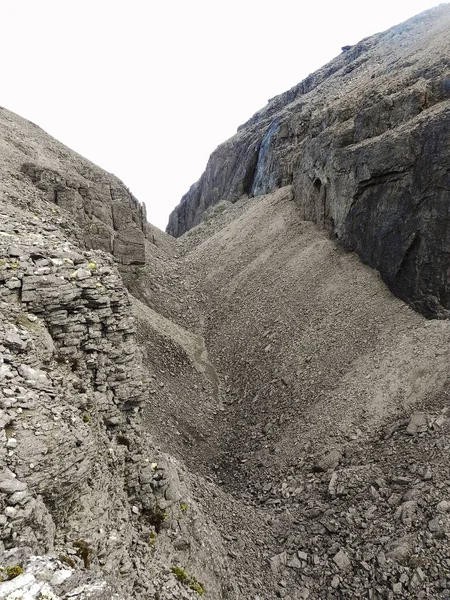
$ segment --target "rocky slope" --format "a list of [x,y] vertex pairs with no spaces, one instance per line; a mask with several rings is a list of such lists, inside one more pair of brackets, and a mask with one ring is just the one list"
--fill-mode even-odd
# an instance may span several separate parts
[[[182,214],[198,224],[176,240],[146,223],[143,209],[120,181],[58,143],[33,124],[0,109],[0,599],[157,599],[298,600],[450,598],[449,352],[450,324],[446,319],[428,320],[389,291],[377,272],[363,263],[347,241],[350,220],[361,235],[383,226],[404,236],[410,214],[403,218],[402,180],[377,179],[359,190],[362,203],[380,212],[367,223],[342,202],[351,186],[372,179],[357,161],[363,151],[371,170],[378,159],[385,167],[417,150],[415,133],[436,125],[434,153],[424,152],[411,173],[409,193],[427,184],[430,213],[416,221],[434,263],[427,263],[422,242],[413,244],[415,282],[429,276],[422,295],[407,298],[426,315],[446,316],[442,294],[434,305],[437,272],[445,281],[444,238],[425,238],[446,222],[436,198],[447,199],[444,116],[449,106],[444,97],[414,116],[401,103],[408,77],[422,64],[424,80],[439,78],[449,10],[444,6],[356,46],[292,91],[275,99],[212,157],[209,169],[172,221],[184,229]],[[356,82],[369,89],[375,63],[379,65],[377,87],[391,85],[391,131],[385,130],[384,103],[367,113],[370,129],[379,116],[379,134],[356,141],[354,113],[343,124],[341,111],[355,106]],[[241,176],[252,141],[259,139],[250,171]],[[304,114],[303,129],[294,140],[290,126]],[[347,126],[352,143],[338,147],[336,141]],[[204,194],[198,208],[192,199],[200,189]],[[286,179],[280,175],[292,158],[292,169]],[[403,255],[398,242],[389,259]],[[399,292],[380,267],[381,275],[401,298]],[[391,216],[401,223],[392,230]],[[430,170],[418,171],[429,160]]]
[[364,262],[377,269],[392,291],[427,316],[448,317],[450,308],[450,282],[448,274],[449,230],[448,204],[449,184],[450,87],[449,54],[450,6],[446,3],[383,33],[370,37],[349,48],[327,65],[287,92],[273,99],[213,153],[202,177],[189,191],[171,215],[167,231],[176,237],[199,223],[205,210],[223,200],[235,201],[244,194],[258,196],[290,184],[301,215],[330,231],[346,248],[355,250]]
[[222,376],[224,410],[215,425],[218,452],[209,455],[221,486],[250,506],[263,507],[272,527],[273,543],[262,542],[262,556],[275,574],[275,595],[291,598],[445,598],[447,593],[448,519],[446,515],[450,474],[445,456],[448,440],[449,321],[427,320],[393,297],[376,273],[342,249],[314,224],[303,221],[293,200],[290,186],[265,197],[220,204],[200,225],[180,238],[178,247],[191,290],[188,303],[207,298],[200,315],[187,311],[184,319],[203,330],[211,361]]

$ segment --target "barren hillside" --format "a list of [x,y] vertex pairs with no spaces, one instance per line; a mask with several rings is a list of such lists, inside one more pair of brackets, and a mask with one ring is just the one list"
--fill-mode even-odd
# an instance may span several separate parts
[[145,222],[145,211],[121,181],[60,144],[36,126],[0,108],[0,597],[9,600],[150,600],[196,599],[231,600],[445,599],[450,597],[450,470],[448,270],[449,139],[448,4],[354,46],[292,90],[274,99],[213,154],[206,172],[174,212],[169,229],[176,239]]

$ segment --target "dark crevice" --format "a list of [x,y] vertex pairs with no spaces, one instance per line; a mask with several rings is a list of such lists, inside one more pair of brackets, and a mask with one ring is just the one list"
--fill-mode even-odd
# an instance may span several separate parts
[[252,157],[248,165],[243,181],[243,190],[244,194],[251,195],[251,193],[256,173],[257,166],[259,158],[260,145],[258,145],[254,152]]
[[398,180],[407,175],[410,170],[409,165],[406,169],[398,171],[392,171],[378,175],[375,175],[366,180],[360,181],[353,197],[354,201],[358,200],[367,189],[373,187],[389,182],[393,182]]
[[414,233],[410,243],[406,249],[402,260],[395,272],[394,277],[398,277],[400,273],[410,267],[413,258],[417,253],[418,248],[420,244],[420,236],[418,232]]

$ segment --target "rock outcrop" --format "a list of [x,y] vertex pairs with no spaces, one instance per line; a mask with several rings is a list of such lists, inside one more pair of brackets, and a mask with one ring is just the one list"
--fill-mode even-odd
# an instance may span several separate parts
[[[15,598],[138,599],[150,597],[194,599],[207,587],[213,599],[223,580],[231,580],[217,532],[194,498],[195,486],[210,486],[197,475],[190,476],[177,461],[159,450],[143,423],[142,407],[150,398],[151,365],[143,365],[137,342],[131,300],[110,253],[80,250],[62,231],[68,212],[52,208],[50,203],[38,199],[33,203],[34,215],[11,201],[0,204],[0,598]],[[236,597],[230,584],[230,598]],[[190,570],[184,579],[186,564]]]
[[450,17],[450,5],[441,5],[385,32],[368,38],[349,48],[327,65],[287,92],[274,98],[213,153],[199,182],[194,184],[171,215],[167,231],[177,237],[200,222],[205,210],[223,200],[235,201],[243,195],[259,196],[286,185],[293,185],[294,198],[302,217],[328,229],[347,249],[355,250],[364,261],[378,270],[392,291],[428,317],[450,317],[450,280],[448,265],[450,221],[447,208],[449,200],[450,73],[448,68]]
[[145,239],[147,223],[145,209],[118,178],[106,172],[52,138],[34,124],[2,108],[0,108],[1,149],[4,162],[4,168],[2,173],[3,191],[11,187],[10,196],[14,198],[23,195],[23,186],[28,182],[35,187],[37,194],[67,211],[81,229],[80,243],[88,248],[99,249],[112,254],[123,265],[137,265],[145,263]]

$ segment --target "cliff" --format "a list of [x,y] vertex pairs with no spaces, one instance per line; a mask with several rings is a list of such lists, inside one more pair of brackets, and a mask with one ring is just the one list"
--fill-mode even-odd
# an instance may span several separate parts
[[450,75],[448,66],[450,14],[450,5],[441,5],[383,33],[372,36],[343,51],[341,55],[289,91],[274,98],[238,130],[237,134],[214,151],[200,180],[194,184],[171,215],[167,232],[178,237],[201,221],[205,210],[223,200],[234,202],[243,195],[258,196],[291,184],[300,216],[328,230],[345,248],[356,251],[363,261],[378,270],[392,291],[427,316],[448,317],[450,308],[450,286],[447,266],[449,221],[447,208],[449,189]]

